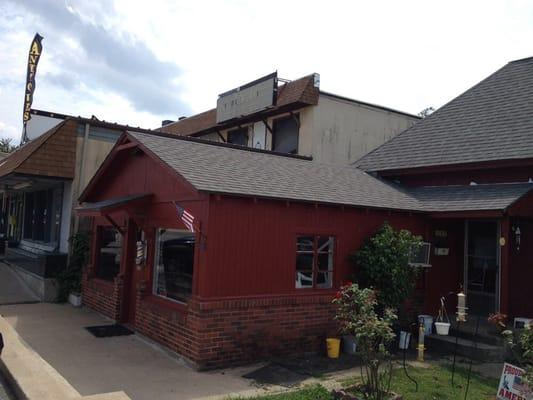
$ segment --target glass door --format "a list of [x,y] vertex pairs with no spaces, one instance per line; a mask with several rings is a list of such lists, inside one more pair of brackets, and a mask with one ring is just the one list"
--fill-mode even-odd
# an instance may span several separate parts
[[470,314],[484,316],[497,311],[499,291],[499,245],[498,241],[499,235],[499,225],[497,221],[475,221],[471,220],[466,222],[465,264],[465,278],[466,284],[468,305]]

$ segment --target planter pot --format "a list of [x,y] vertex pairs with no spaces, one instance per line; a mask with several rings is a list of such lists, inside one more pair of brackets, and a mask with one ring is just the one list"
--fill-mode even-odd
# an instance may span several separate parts
[[69,303],[75,307],[81,307],[82,303],[81,296],[81,294],[78,294],[70,293],[68,299]]
[[337,338],[328,338],[326,339],[327,349],[327,354],[329,358],[333,358],[335,359],[339,357],[340,349],[340,344],[341,340]]
[[448,335],[449,333],[450,326],[451,324],[447,322],[435,322],[436,333],[439,335]]
[[405,350],[403,349],[408,349],[410,344],[411,338],[411,333],[405,331],[401,331],[399,337],[399,349]]
[[342,337],[342,344],[343,352],[350,355],[355,355],[356,353],[356,341],[354,336],[350,335],[346,335]]

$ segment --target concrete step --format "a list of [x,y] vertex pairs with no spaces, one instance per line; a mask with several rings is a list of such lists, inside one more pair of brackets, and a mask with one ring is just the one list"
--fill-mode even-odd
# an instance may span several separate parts
[[471,358],[476,361],[483,362],[503,362],[506,358],[506,349],[504,345],[498,345],[481,342],[476,343],[470,339],[448,335],[449,336],[444,336],[433,334],[425,338],[425,344],[428,352],[449,355],[453,355],[456,349],[456,339],[457,341],[457,355],[462,357]]

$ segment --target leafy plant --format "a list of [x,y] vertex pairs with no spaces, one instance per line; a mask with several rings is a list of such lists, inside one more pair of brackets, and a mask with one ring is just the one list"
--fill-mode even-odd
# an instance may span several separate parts
[[388,345],[395,337],[392,328],[393,321],[397,318],[393,310],[389,308],[384,309],[383,316],[378,315],[376,308],[378,304],[375,291],[369,288],[362,289],[357,284],[348,283],[342,286],[333,301],[337,307],[335,319],[338,321],[341,331],[345,334],[353,335],[356,339],[359,351],[361,354],[364,366],[361,370],[361,374],[367,399],[376,400],[385,399],[389,392],[392,367],[390,354],[387,349]]
[[71,248],[71,254],[67,268],[58,275],[57,280],[59,286],[57,300],[59,302],[64,302],[67,300],[70,293],[81,293],[81,286],[82,272],[84,267],[87,263],[89,258],[90,240],[90,234],[87,232],[78,232],[70,238]]
[[409,257],[413,249],[422,245],[421,237],[413,235],[409,230],[395,230],[386,222],[374,236],[370,237],[357,252],[351,254],[348,259],[359,266],[358,282],[361,286],[375,289],[377,293],[377,300],[381,308],[398,308],[411,296],[419,269],[409,265]]

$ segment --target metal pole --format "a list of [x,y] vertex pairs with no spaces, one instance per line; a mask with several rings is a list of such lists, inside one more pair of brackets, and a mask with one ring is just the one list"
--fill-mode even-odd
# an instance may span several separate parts
[[[468,375],[467,380],[467,384],[465,392],[465,395],[464,399],[466,400],[469,389],[469,387],[471,376],[473,358],[471,354],[470,361]],[[477,338],[479,326],[480,318],[480,316],[478,316],[476,322],[476,327],[474,337],[474,347],[472,351],[475,352],[477,349]]]

